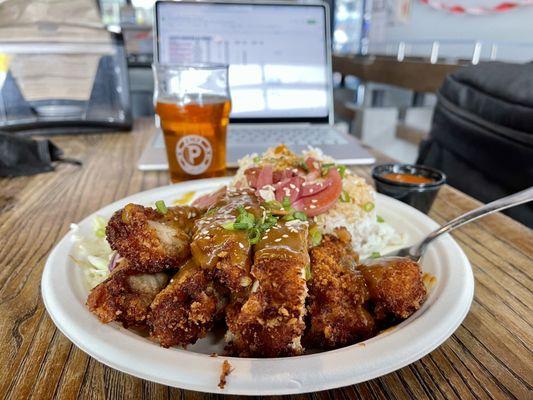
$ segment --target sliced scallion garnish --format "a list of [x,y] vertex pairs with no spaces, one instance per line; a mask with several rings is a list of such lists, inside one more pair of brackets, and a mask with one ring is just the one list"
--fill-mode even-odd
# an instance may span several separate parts
[[312,275],[310,263],[305,266],[305,277],[306,281],[310,281],[308,280],[312,279]]
[[376,205],[372,202],[368,202],[363,205],[363,207],[364,211],[369,212],[373,210],[375,206]]
[[259,241],[261,237],[261,233],[258,227],[253,227],[249,232],[248,234],[249,240],[251,244],[257,244]]
[[296,211],[293,215],[295,219],[297,219],[301,221],[307,221],[307,216],[304,212],[300,211]]
[[158,212],[162,214],[166,214],[168,211],[168,209],[164,201],[163,200],[159,200],[155,202],[155,205]]
[[223,228],[227,230],[235,230],[234,224],[235,223],[231,221],[229,222],[228,222],[222,225]]
[[321,233],[316,226],[310,230],[311,243],[313,247],[316,246],[318,246],[321,242],[322,238],[322,234]]
[[309,172],[309,169],[307,165],[304,160],[303,160],[299,162],[298,167],[299,167],[305,171],[305,172]]
[[345,203],[350,202],[350,198],[351,199],[348,193],[344,190],[343,190],[339,198],[340,201]]

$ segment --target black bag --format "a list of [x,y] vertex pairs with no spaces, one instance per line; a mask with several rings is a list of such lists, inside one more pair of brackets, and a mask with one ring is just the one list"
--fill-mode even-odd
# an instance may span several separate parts
[[69,158],[63,157],[63,151],[55,145],[50,140],[40,139],[36,140],[25,137],[17,137],[12,134],[0,132],[0,177],[9,177],[38,174],[38,173],[54,171],[53,162],[64,162],[81,165],[79,161]]
[[[485,203],[527,188],[533,185],[533,63],[525,64],[510,64],[498,62],[490,62],[460,69],[448,76],[437,94],[438,100],[435,109],[429,138],[421,143],[417,163],[435,167],[446,173],[449,184]],[[508,215],[520,221],[528,226],[533,228],[533,204],[530,203],[505,211]]]

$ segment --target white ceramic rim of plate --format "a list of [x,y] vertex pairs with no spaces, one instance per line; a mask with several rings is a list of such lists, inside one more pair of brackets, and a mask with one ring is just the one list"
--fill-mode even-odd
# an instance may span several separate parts
[[[42,275],[42,295],[46,309],[59,330],[82,350],[99,361],[113,368],[144,379],[180,388],[205,392],[247,395],[274,395],[303,393],[342,387],[372,379],[394,371],[416,361],[436,348],[454,332],[466,316],[473,298],[474,280],[470,264],[459,245],[447,234],[429,248],[445,259],[448,276],[437,284],[439,288],[430,305],[405,321],[393,330],[358,344],[330,351],[296,357],[265,359],[254,358],[214,357],[177,348],[165,349],[125,329],[102,324],[80,304],[68,282],[68,273],[59,274],[58,266],[67,272],[72,244],[70,231],[56,246],[49,255]],[[229,178],[216,178],[186,182],[141,192],[108,205],[84,219],[80,224],[88,223],[95,215],[107,215],[131,202],[144,203],[184,192],[209,190],[229,182]],[[391,198],[377,194],[378,205],[394,207],[430,231],[439,225],[418,210]],[[217,387],[221,364],[227,358],[234,369],[228,380],[228,385],[222,390]]]

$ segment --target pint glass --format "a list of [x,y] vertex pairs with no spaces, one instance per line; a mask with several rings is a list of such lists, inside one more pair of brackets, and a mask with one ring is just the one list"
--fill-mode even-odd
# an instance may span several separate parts
[[171,181],[176,182],[191,179],[224,176],[226,168],[226,132],[231,105],[228,84],[228,65],[203,63],[187,65],[153,65],[155,79],[154,100],[156,117],[163,132]]

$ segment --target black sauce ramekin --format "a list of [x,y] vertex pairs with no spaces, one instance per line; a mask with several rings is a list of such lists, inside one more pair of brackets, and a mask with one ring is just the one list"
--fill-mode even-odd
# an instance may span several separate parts
[[[432,205],[441,186],[446,183],[446,177],[444,173],[434,168],[419,165],[396,163],[389,163],[375,166],[372,170],[372,175],[378,192],[399,200],[410,205],[427,214]],[[429,178],[434,182],[426,183],[409,183],[390,180],[382,176],[389,173],[410,174]]]

